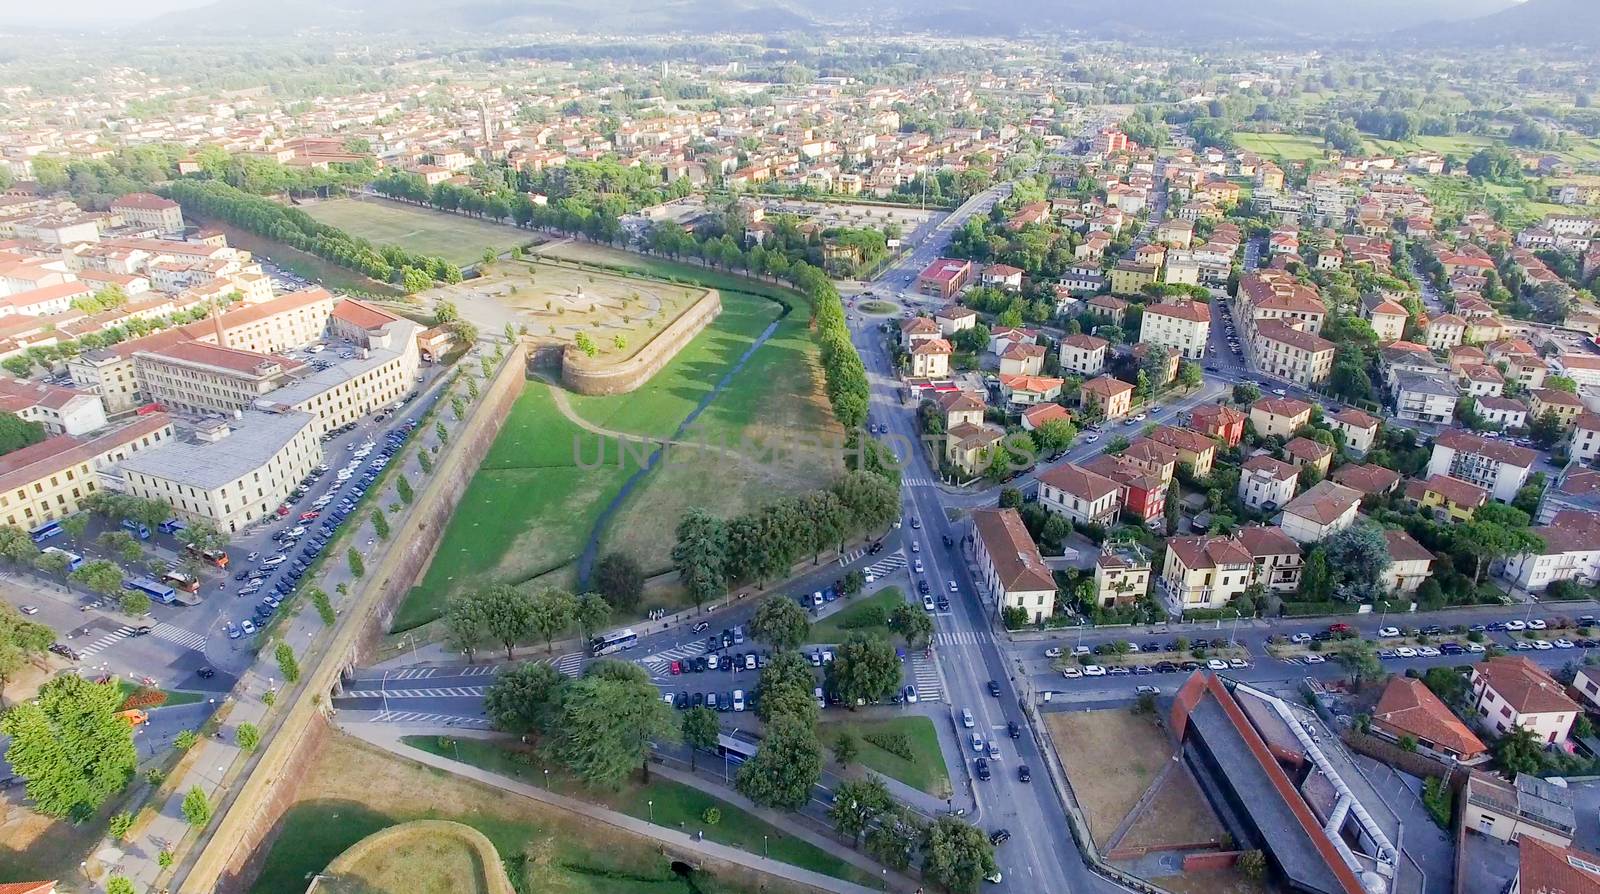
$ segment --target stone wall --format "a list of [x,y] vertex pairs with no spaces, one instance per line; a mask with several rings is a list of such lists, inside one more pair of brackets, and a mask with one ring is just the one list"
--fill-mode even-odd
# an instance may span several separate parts
[[603,357],[590,358],[574,346],[568,345],[562,355],[562,382],[568,388],[580,394],[597,395],[625,393],[638,388],[675,357],[677,353],[718,316],[721,310],[720,294],[713,289],[708,291],[632,356],[616,362]]
[[333,640],[320,658],[308,663],[305,682],[281,708],[284,717],[240,782],[223,794],[217,820],[197,857],[171,888],[181,894],[232,894],[248,890],[286,809],[294,802],[303,766],[316,754],[327,728],[326,705],[346,669],[359,665],[361,656],[382,638],[397,606],[426,567],[449,518],[527,380],[526,346],[515,345],[433,470],[382,556],[369,570],[334,629]]

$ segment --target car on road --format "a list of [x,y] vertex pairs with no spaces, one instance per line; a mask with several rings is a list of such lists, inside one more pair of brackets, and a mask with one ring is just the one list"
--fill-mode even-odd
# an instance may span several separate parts
[[1548,627],[1546,621],[1542,619],[1531,619],[1526,622],[1527,629],[1532,630],[1544,630]]
[[1220,659],[1208,659],[1206,663],[1209,670],[1226,670],[1230,668],[1227,661]]
[[1016,739],[1020,738],[1021,733],[1020,728],[1016,721],[1007,721],[1007,733],[1009,738]]
[[257,629],[253,621],[247,619],[240,622],[240,629],[244,635],[251,635],[255,633]]
[[978,779],[985,782],[991,778],[991,772],[988,760],[982,757],[975,759],[975,773]]
[[693,626],[692,631],[695,633],[699,633],[709,629],[710,624],[706,621],[699,621]]
[[952,580],[948,582],[948,588],[951,593],[958,593],[958,586],[956,581]]
[[999,846],[1009,840],[1011,835],[1008,829],[1001,828],[992,833],[989,837],[991,844],[995,846]]
[[203,679],[209,679],[214,677],[216,673],[215,669],[209,666],[203,666],[197,670],[197,675]]
[[930,612],[935,611],[935,604],[931,595],[923,594],[922,598],[922,602],[924,610]]
[[911,527],[915,530],[921,528],[921,524],[919,519],[913,516],[910,520]]
[[1018,766],[1018,778],[1020,782],[1027,783],[1031,782],[1031,772],[1028,766],[1024,764]]
[[910,704],[916,704],[919,700],[915,686],[907,684],[902,691],[902,698],[905,703]]
[[992,696],[998,698],[1001,694],[1001,689],[997,681],[992,679],[988,681],[987,686],[988,690]]
[[961,719],[963,727],[971,730],[975,724],[973,716],[970,709],[962,709]]
[[29,615],[29,616],[37,614],[39,610],[36,606],[27,604],[19,606],[19,611],[24,615]]
[[1137,694],[1143,695],[1146,694],[1154,695],[1160,692],[1159,688],[1153,685],[1146,685],[1137,685],[1135,690]]
[[[1506,631],[1515,632],[1523,631],[1529,628],[1529,624],[1521,620],[1511,620],[1504,623],[1502,629]],[[1490,625],[1490,629],[1495,629],[1494,625]]]
[[1376,635],[1381,638],[1395,638],[1401,635],[1399,628],[1392,626],[1380,627]]

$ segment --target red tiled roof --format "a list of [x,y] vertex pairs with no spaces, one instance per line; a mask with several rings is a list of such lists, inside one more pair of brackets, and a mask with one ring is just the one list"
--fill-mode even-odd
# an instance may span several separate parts
[[1488,493],[1485,489],[1464,480],[1441,474],[1419,481],[1415,480],[1407,484],[1406,493],[1409,498],[1419,500],[1428,492],[1433,492],[1449,502],[1468,509],[1475,509],[1484,505],[1488,497]]
[[1484,438],[1475,434],[1459,429],[1448,429],[1435,437],[1435,444],[1462,452],[1487,456],[1499,462],[1522,468],[1531,468],[1538,456],[1534,451],[1498,441]]
[[141,192],[124,195],[112,202],[110,206],[113,211],[119,208],[131,208],[141,210],[162,210],[179,207],[179,203],[150,193]]
[[1331,477],[1335,482],[1351,488],[1365,495],[1370,495],[1389,491],[1402,477],[1396,472],[1387,468],[1371,464],[1355,464],[1351,463],[1336,469]]
[[1048,470],[1037,477],[1044,484],[1092,503],[1108,495],[1120,491],[1119,485],[1114,481],[1099,474],[1071,463],[1067,463]]
[[1092,352],[1106,347],[1110,344],[1107,340],[1090,335],[1080,333],[1066,337],[1062,340],[1062,344],[1081,350]]
[[911,349],[911,354],[915,355],[922,354],[928,355],[939,354],[953,354],[953,347],[949,341],[941,338],[930,338],[918,342]]
[[1332,448],[1305,437],[1295,437],[1285,445],[1285,451],[1289,456],[1309,462],[1315,462],[1331,455]]
[[1519,714],[1578,712],[1579,706],[1564,693],[1564,689],[1542,668],[1522,656],[1498,656],[1480,662],[1474,669],[1475,674],[1483,677],[1489,687]]
[[118,445],[128,443],[170,425],[172,419],[162,412],[138,418],[127,425],[87,439],[64,435],[55,437],[14,451],[0,458],[0,490],[12,489],[32,482],[46,475],[92,459],[111,450]]
[[1214,450],[1216,445],[1211,438],[1199,432],[1167,425],[1162,425],[1153,430],[1149,436],[1150,440],[1158,442],[1177,450],[1199,454]]
[[1285,481],[1298,475],[1298,469],[1294,466],[1267,455],[1261,454],[1250,457],[1244,462],[1242,467],[1244,471],[1261,473],[1280,481]]
[[387,311],[356,299],[346,298],[335,305],[333,311],[334,317],[370,331],[379,329],[399,320],[399,317]]
[[0,894],[52,894],[55,890],[56,880],[46,881],[6,883],[0,883]]
[[1036,428],[1048,421],[1058,419],[1070,421],[1072,414],[1067,409],[1056,403],[1042,403],[1030,407],[1023,411],[1022,415],[1032,427]]
[[1366,430],[1374,428],[1380,424],[1380,420],[1354,407],[1345,409],[1336,414],[1333,414],[1330,418],[1353,428]]
[[1210,321],[1209,305],[1194,301],[1184,301],[1173,304],[1158,304],[1146,306],[1145,315],[1153,314],[1171,317],[1193,323]]
[[1284,507],[1284,511],[1310,520],[1320,525],[1327,525],[1341,517],[1360,501],[1361,496],[1358,492],[1329,480],[1323,480],[1294,499]]
[[1430,561],[1434,559],[1434,555],[1413,538],[1409,533],[1402,529],[1385,529],[1383,533],[1386,541],[1391,559],[1396,562],[1407,561]]
[[1187,569],[1212,568],[1224,565],[1250,565],[1253,560],[1251,554],[1237,542],[1221,534],[1195,537],[1172,537],[1167,542],[1168,551],[1176,555]]
[[1249,525],[1236,532],[1235,539],[1253,558],[1282,555],[1300,555],[1301,551],[1299,544],[1283,532],[1281,528],[1259,525]]
[[1080,390],[1086,392],[1109,398],[1113,396],[1132,391],[1134,386],[1108,375],[1103,375],[1083,383]]
[[1436,743],[1465,758],[1479,755],[1486,749],[1483,743],[1418,679],[1395,675],[1387,685],[1371,719],[1398,733],[1408,734],[1418,739]]
[[1018,512],[1014,509],[1002,509],[980,509],[973,512],[974,527],[993,566],[1002,587],[1008,592],[1055,591],[1053,575],[1042,559]]
[[1312,404],[1292,398],[1262,397],[1250,406],[1252,410],[1259,409],[1272,415],[1281,416],[1292,418],[1309,412]]
[[1264,338],[1286,344],[1300,350],[1315,353],[1331,352],[1336,347],[1333,343],[1309,332],[1299,330],[1277,320],[1270,319],[1261,322],[1256,329],[1258,337]]
[[1600,894],[1600,857],[1571,847],[1561,847],[1529,835],[1521,835],[1519,840],[1518,890],[1524,894]]

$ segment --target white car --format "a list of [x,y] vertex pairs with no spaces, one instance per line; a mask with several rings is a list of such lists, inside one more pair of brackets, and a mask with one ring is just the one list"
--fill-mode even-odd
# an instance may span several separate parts
[[737,689],[733,691],[733,706],[732,710],[735,712],[743,712],[745,709],[745,695],[742,689]]
[[1232,658],[1227,660],[1230,668],[1239,669],[1245,669],[1251,666],[1249,660],[1242,658]]
[[948,588],[951,593],[958,593],[958,587],[957,583],[953,580],[948,582]]
[[1546,622],[1542,619],[1531,619],[1526,622],[1527,629],[1532,630],[1544,630],[1547,626]]
[[1304,633],[1297,633],[1289,636],[1289,641],[1294,644],[1305,644],[1311,642],[1312,638],[1310,634]]
[[1377,636],[1381,638],[1395,638],[1401,635],[1400,631],[1397,627],[1391,626],[1386,626],[1380,628],[1377,632]]
[[1550,642],[1542,640],[1532,641],[1533,649],[1542,651],[1551,650],[1554,648]]
[[1055,658],[1059,657],[1064,653],[1061,647],[1050,647],[1043,652],[1044,656],[1048,658]]
[[1483,644],[1474,642],[1469,642],[1462,644],[1468,653],[1482,653],[1486,652],[1486,648]]
[[1099,435],[1096,433],[1089,433],[1085,438],[1086,443],[1093,443],[1099,440]]
[[1062,676],[1068,679],[1077,679],[1083,677],[1083,672],[1075,667],[1067,667],[1062,669]]
[[1304,660],[1306,664],[1319,664],[1324,663],[1328,660],[1324,656],[1315,654],[1305,656]]
[[1439,657],[1442,653],[1438,648],[1427,646],[1421,646],[1416,649],[1418,657]]
[[1413,658],[1417,657],[1418,653],[1416,649],[1409,647],[1401,647],[1395,650],[1397,657],[1402,658]]
[[1574,644],[1572,641],[1565,638],[1559,638],[1553,641],[1553,646],[1557,649],[1569,649],[1574,648]]
[[922,604],[925,611],[931,612],[935,611],[935,604],[930,594],[922,596]]
[[30,616],[37,614],[39,610],[36,606],[30,605],[23,605],[18,608],[21,614]]
[[1104,667],[1096,665],[1088,665],[1082,668],[1083,675],[1090,677],[1094,677],[1105,676],[1107,672]]
[[986,750],[985,744],[982,738],[976,733],[972,733],[970,737],[970,742],[973,749],[976,753],[983,754]]
[[1520,620],[1512,620],[1505,623],[1506,630],[1512,632],[1517,632],[1529,629],[1529,624]]
[[970,729],[974,727],[974,719],[970,709],[963,709],[962,714],[962,724],[964,728]]
[[922,562],[920,559],[916,559],[913,564],[914,572],[920,574],[924,573],[924,567]]
[[336,475],[336,479],[341,482],[349,480],[353,476],[353,472],[349,469],[341,469]]
[[1207,665],[1208,669],[1215,670],[1225,670],[1229,669],[1229,665],[1227,661],[1220,659],[1207,659]]

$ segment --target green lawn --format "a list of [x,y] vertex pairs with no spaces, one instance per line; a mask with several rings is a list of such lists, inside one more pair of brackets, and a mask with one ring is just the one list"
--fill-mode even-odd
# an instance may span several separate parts
[[[830,720],[819,725],[819,735],[825,743],[830,743],[843,731],[848,730],[854,734],[860,746],[858,760],[864,766],[939,798],[950,797],[951,789],[945,762],[932,721],[923,716],[906,716],[882,720]],[[872,743],[868,737],[887,736],[903,738],[909,747],[913,758],[908,759]]]
[[858,601],[814,624],[811,629],[810,641],[816,643],[840,643],[849,633],[862,633],[887,637],[891,634],[886,625],[864,624],[864,619],[878,611],[886,619],[895,606],[905,601],[904,593],[897,587],[889,586],[867,597],[857,597]]
[[[166,695],[166,700],[160,707],[183,705],[196,703],[204,700],[207,696],[201,693],[176,690],[159,690]],[[115,684],[120,694],[125,698],[142,688],[136,684],[122,678],[115,678]]]
[[306,204],[301,208],[318,221],[334,226],[379,245],[393,244],[417,253],[440,256],[459,265],[478,262],[487,247],[499,254],[517,245],[526,246],[538,240],[535,235],[509,225],[380,200],[346,198]]
[[1240,148],[1260,155],[1285,161],[1297,161],[1322,157],[1326,147],[1324,141],[1319,137],[1290,134],[1236,132],[1235,139]]
[[[553,771],[547,779],[551,788],[666,827],[704,833],[705,838],[754,853],[765,851],[775,860],[839,878],[865,883],[872,880],[857,868],[804,841],[788,835],[739,808],[692,787],[655,776],[649,784],[639,784],[632,776],[617,792],[591,790],[563,772]],[[500,743],[474,739],[452,740],[447,748],[433,736],[407,736],[404,743],[417,748],[513,778],[545,784],[542,761],[537,767]],[[704,823],[705,810],[714,807],[722,814],[717,825]]]

